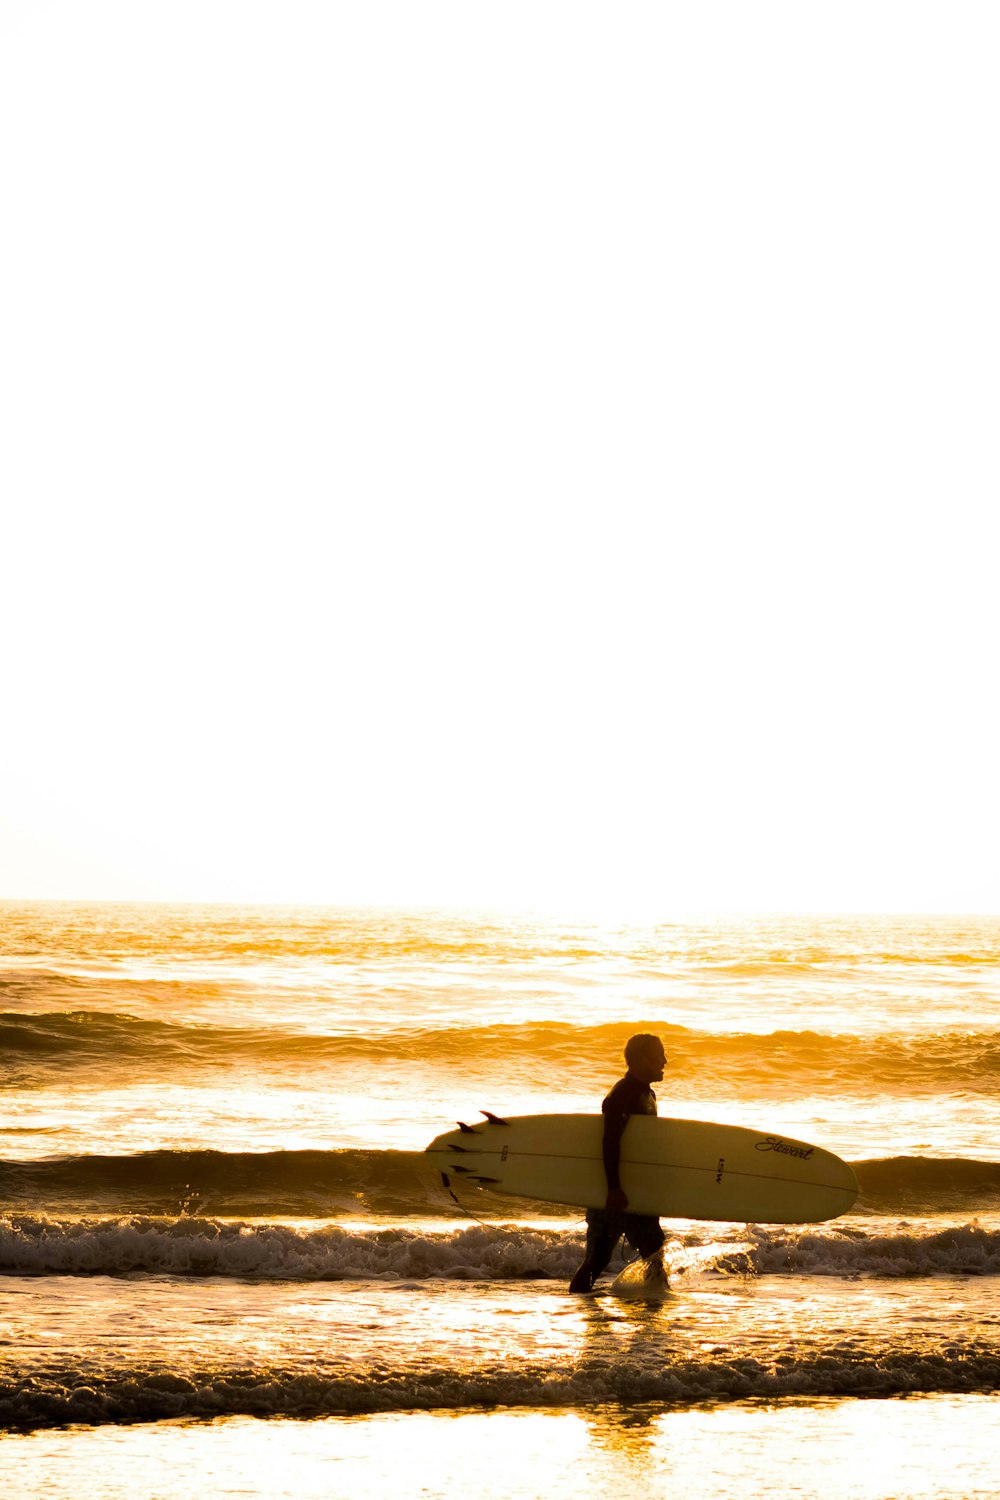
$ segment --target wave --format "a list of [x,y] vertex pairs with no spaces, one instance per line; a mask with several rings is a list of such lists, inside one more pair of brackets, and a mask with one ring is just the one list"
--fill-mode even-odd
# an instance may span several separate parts
[[[473,1282],[567,1280],[579,1264],[584,1238],[580,1224],[562,1229],[483,1223],[434,1233],[424,1227],[346,1228],[331,1223],[315,1228],[199,1217],[51,1218],[45,1215],[19,1214],[0,1216],[0,1275],[99,1275],[218,1276],[250,1281],[404,1281],[457,1280]],[[935,1232],[902,1227],[891,1233],[836,1227],[801,1231],[752,1229],[743,1249],[707,1249],[696,1232],[670,1242],[667,1253],[668,1268],[674,1280],[696,1274],[751,1276],[790,1275],[885,1279],[961,1275],[1000,1275],[1000,1231],[972,1223]]]
[[752,1231],[753,1249],[719,1257],[716,1270],[764,1275],[780,1274],[886,1278],[905,1278],[950,1275],[1000,1275],[1000,1232],[972,1223],[935,1232],[919,1232],[901,1226],[896,1232],[867,1234],[855,1229],[808,1230],[798,1234],[781,1231]]
[[[123,1156],[92,1155],[23,1162],[0,1162],[0,1205],[8,1207],[39,1207],[87,1212],[133,1211],[156,1214],[276,1215],[325,1218],[360,1214],[454,1216],[457,1207],[444,1191],[438,1171],[423,1153],[353,1150],[226,1153],[208,1150],[184,1151],[162,1150]],[[518,1201],[508,1198],[507,1215],[516,1211]]]
[[[459,1211],[487,1218],[514,1218],[558,1214],[560,1210],[478,1189],[463,1189],[461,1206],[445,1191],[433,1161],[423,1152],[361,1150],[240,1153],[162,1150],[121,1156],[89,1155],[0,1163],[0,1208],[106,1213],[110,1212],[330,1218],[385,1215],[454,1218]],[[854,1214],[968,1214],[995,1209],[1000,1199],[1000,1163],[959,1158],[897,1157],[853,1162],[861,1192]],[[582,1211],[566,1208],[565,1215],[582,1217]]]
[[632,1032],[646,1030],[663,1035],[668,1050],[669,1084],[704,1083],[737,1087],[751,1083],[813,1092],[854,1093],[860,1080],[877,1076],[881,1088],[914,1094],[938,1091],[995,1094],[1000,1073],[1000,1032],[945,1031],[919,1036],[856,1036],[781,1029],[766,1033],[715,1034],[652,1020],[578,1027],[558,1022],[488,1026],[382,1029],[376,1034],[320,1034],[265,1028],[184,1025],[112,1010],[77,1008],[45,1013],[0,1012],[0,1082],[24,1084],[77,1069],[111,1073],[124,1066],[145,1068],[154,1076],[178,1068],[231,1068],[251,1065],[284,1068],[429,1064],[445,1067],[456,1062],[495,1074],[499,1068],[548,1080],[556,1069],[562,1077],[604,1078]]
[[1000,1354],[993,1342],[972,1340],[961,1346],[929,1347],[926,1339],[918,1349],[855,1345],[771,1358],[672,1357],[657,1367],[636,1367],[628,1361],[558,1367],[537,1361],[519,1362],[516,1368],[484,1356],[474,1368],[439,1367],[428,1361],[414,1367],[315,1366],[307,1370],[268,1363],[224,1368],[127,1366],[119,1369],[48,1370],[28,1377],[15,1375],[0,1384],[0,1426],[22,1430],[77,1424],[97,1425],[240,1415],[302,1418],[412,1411],[510,1408],[585,1409],[607,1402],[631,1408],[646,1403],[680,1406],[727,1400],[899,1395],[993,1391],[1000,1387]]
[[852,1163],[862,1192],[856,1209],[882,1213],[893,1212],[912,1214],[943,1212],[970,1212],[995,1209],[1000,1205],[1000,1163],[962,1158],[936,1158],[904,1156],[861,1161]]
[[424,1281],[434,1279],[482,1281],[568,1278],[579,1263],[583,1242],[581,1233],[480,1225],[435,1234],[398,1227],[357,1231],[329,1224],[313,1229],[188,1217],[156,1218],[138,1215],[119,1220],[85,1218],[61,1221],[34,1214],[0,1217],[0,1273],[7,1275],[120,1275],[140,1273],[179,1276],[224,1276],[247,1280],[297,1280]]

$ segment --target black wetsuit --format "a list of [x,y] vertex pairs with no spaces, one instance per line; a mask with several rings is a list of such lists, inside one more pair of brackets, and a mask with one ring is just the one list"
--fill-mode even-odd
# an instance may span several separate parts
[[[650,1256],[666,1242],[658,1217],[627,1212],[610,1213],[605,1209],[589,1209],[587,1213],[586,1258],[595,1279],[607,1266],[622,1235],[643,1258]],[[628,1073],[614,1085],[602,1103],[604,1119],[603,1156],[609,1191],[621,1188],[618,1165],[621,1139],[630,1116],[636,1114],[657,1115],[656,1097],[653,1089]]]

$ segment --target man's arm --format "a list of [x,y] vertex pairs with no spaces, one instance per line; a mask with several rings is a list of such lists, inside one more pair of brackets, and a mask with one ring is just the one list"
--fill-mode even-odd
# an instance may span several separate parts
[[628,1199],[620,1185],[620,1144],[629,1116],[625,1113],[618,1110],[605,1112],[602,1151],[603,1161],[608,1190],[605,1208],[610,1212],[623,1212],[627,1209]]

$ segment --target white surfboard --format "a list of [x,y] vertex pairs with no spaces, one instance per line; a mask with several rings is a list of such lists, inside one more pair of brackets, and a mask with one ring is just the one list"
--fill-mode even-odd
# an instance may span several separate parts
[[[632,1115],[620,1143],[621,1179],[630,1212],[668,1217],[759,1223],[807,1223],[830,1219],[851,1209],[859,1190],[852,1167],[823,1148],[768,1132],[709,1122]],[[462,1126],[438,1136],[428,1146],[449,1186],[457,1189],[465,1183],[507,1195],[583,1207],[603,1207],[608,1193],[602,1158],[603,1119],[602,1115],[556,1114],[514,1117],[504,1121],[493,1115],[474,1127]]]

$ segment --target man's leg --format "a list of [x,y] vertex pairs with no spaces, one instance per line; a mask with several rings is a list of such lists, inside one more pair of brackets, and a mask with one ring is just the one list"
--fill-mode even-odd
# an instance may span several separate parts
[[608,1265],[623,1231],[621,1215],[609,1215],[605,1210],[589,1209],[586,1216],[587,1232],[585,1259],[573,1277],[569,1288],[570,1292],[589,1292],[597,1278]]
[[657,1217],[653,1216],[626,1214],[623,1231],[627,1241],[643,1259],[647,1259],[661,1249],[666,1242],[666,1236]]

